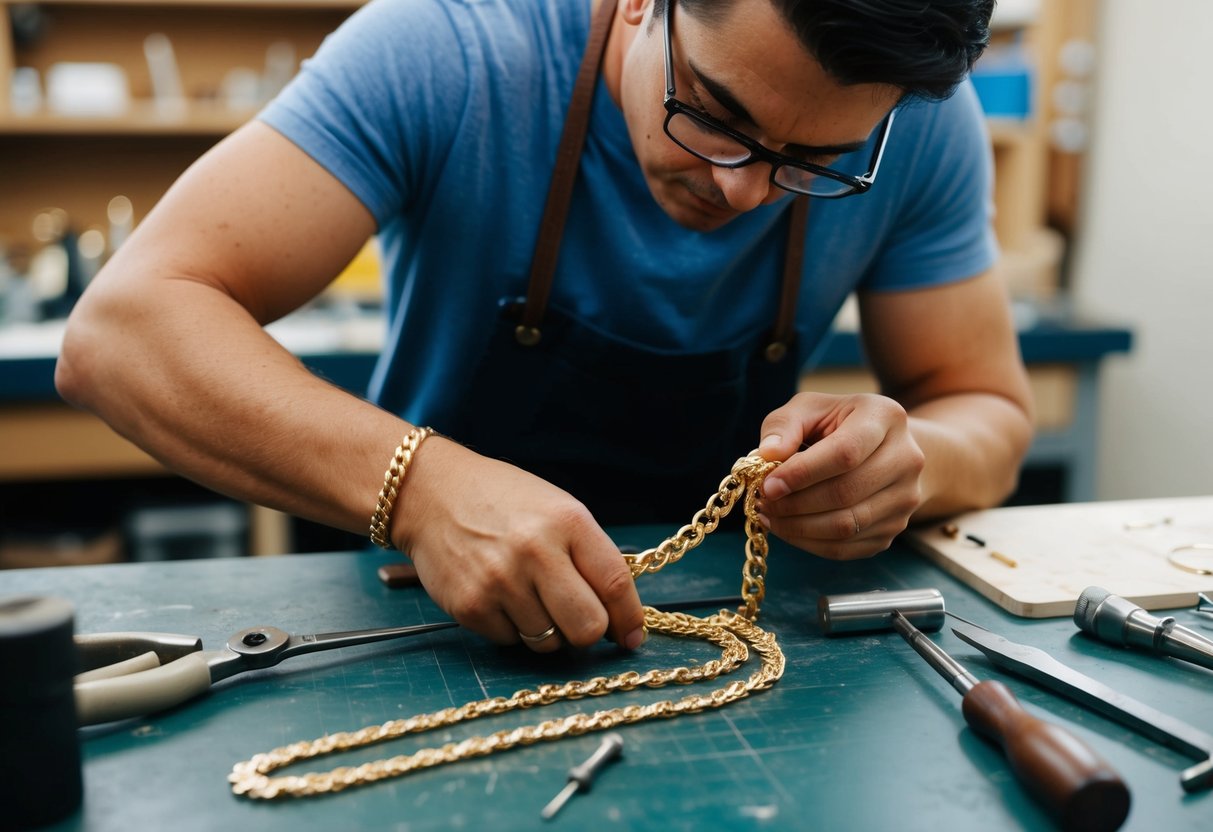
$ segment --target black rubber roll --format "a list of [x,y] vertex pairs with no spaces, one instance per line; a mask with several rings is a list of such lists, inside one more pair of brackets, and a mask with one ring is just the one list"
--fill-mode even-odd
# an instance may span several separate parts
[[78,661],[73,641],[74,611],[70,602],[54,597],[23,596],[0,598],[0,830],[33,829],[67,817],[79,807],[82,797],[82,780],[79,743],[72,681]]

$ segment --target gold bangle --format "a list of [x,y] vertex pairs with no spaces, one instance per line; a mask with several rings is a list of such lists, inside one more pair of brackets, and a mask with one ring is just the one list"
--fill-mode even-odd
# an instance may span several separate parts
[[[1213,543],[1189,543],[1172,548],[1168,555],[1168,562],[1175,567],[1189,573],[1199,575],[1213,575]],[[1194,555],[1182,555],[1187,551],[1194,551],[1198,553]],[[1200,554],[1202,551],[1209,554]]]
[[384,476],[384,484],[378,496],[377,505],[371,518],[370,531],[370,539],[379,547],[390,550],[394,547],[389,536],[389,526],[394,505],[407,470],[420,445],[433,431],[428,427],[414,427],[405,436],[395,451],[392,461]]

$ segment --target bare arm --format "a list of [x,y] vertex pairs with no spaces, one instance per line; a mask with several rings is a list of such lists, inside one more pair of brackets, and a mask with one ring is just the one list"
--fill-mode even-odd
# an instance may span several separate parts
[[935,289],[867,297],[861,305],[866,348],[884,393],[902,404],[909,413],[911,433],[926,455],[922,483],[924,502],[914,516],[918,520],[997,504],[1011,494],[1017,483],[1020,465],[1031,441],[1033,404],[1003,283],[994,271],[974,279]]
[[804,392],[768,417],[763,426],[763,454],[787,462],[767,479],[763,511],[774,533],[812,552],[840,559],[869,556],[886,548],[910,521],[996,504],[1012,492],[1032,434],[1031,399],[1002,283],[993,272],[966,281],[918,291],[871,294],[861,297],[862,324],[869,360],[882,385],[882,395],[860,394],[842,396]]
[[[66,399],[97,412],[117,430],[170,467],[228,494],[350,529],[358,529],[369,491],[375,495],[384,441],[399,430],[397,420],[318,380],[260,327],[294,309],[321,291],[375,230],[371,215],[350,193],[272,129],[254,122],[227,139],[190,169],[154,209],[93,282],[71,316],[55,382]],[[348,424],[356,436],[330,429],[334,424]],[[321,462],[327,476],[306,469]]]
[[[224,141],[185,173],[92,283],[71,316],[55,380],[63,398],[93,411],[169,467],[218,491],[352,531],[365,532],[393,449],[410,424],[317,378],[260,328],[312,298],[332,280],[375,230],[372,215],[338,180],[271,128],[252,122]],[[519,631],[535,634],[556,623],[568,641],[587,645],[608,629],[617,640],[635,646],[643,619],[636,591],[619,553],[581,505],[560,490],[514,467],[479,456],[437,436],[426,442],[408,473],[390,531],[393,540],[412,555],[428,591],[460,621],[502,643],[515,642]],[[555,649],[559,638],[534,649]]]

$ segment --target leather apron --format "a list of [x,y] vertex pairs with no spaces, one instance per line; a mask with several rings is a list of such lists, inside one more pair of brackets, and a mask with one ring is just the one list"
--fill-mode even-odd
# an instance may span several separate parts
[[716,488],[735,460],[757,446],[762,418],[793,395],[797,379],[794,318],[801,276],[807,196],[792,201],[778,313],[773,330],[722,350],[680,353],[658,352],[613,337],[548,303],[564,225],[590,117],[592,99],[616,0],[602,0],[595,16],[568,110],[533,258],[527,297],[501,299],[497,328],[473,376],[459,420],[436,427],[481,454],[510,461],[566,490],[587,505],[601,525],[685,522]]

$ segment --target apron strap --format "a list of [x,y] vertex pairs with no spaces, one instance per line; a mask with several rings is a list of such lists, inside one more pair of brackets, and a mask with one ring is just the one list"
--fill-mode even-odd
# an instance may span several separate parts
[[778,310],[770,341],[764,350],[764,358],[773,363],[780,361],[787,353],[794,335],[794,325],[800,288],[807,219],[809,208],[809,196],[802,195],[796,197],[791,208],[785,252],[783,276]]
[[565,222],[582,151],[589,125],[592,100],[612,18],[617,4],[616,0],[602,0],[592,21],[586,48],[576,79],[557,153],[557,157],[541,223],[532,265],[526,303],[520,322],[515,329],[515,336],[519,343],[529,346],[539,343],[541,333],[538,326],[545,310],[553,280]]

